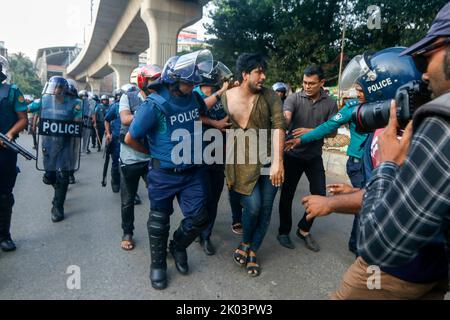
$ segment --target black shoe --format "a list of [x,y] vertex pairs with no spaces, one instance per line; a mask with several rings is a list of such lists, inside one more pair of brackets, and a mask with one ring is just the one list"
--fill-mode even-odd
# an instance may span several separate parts
[[69,176],[69,184],[75,184],[75,178],[72,174],[72,176]]
[[286,248],[291,249],[295,249],[295,247],[290,238],[289,235],[288,235],[281,234],[277,236],[277,240],[279,241],[280,245]]
[[101,148],[100,147],[96,149],[98,150],[96,151],[101,152]]
[[56,223],[61,221],[64,220],[64,214],[63,210],[59,209],[55,207],[53,207],[51,211],[52,213],[52,217],[51,215],[52,222]]
[[90,149],[87,149],[86,154],[90,154],[91,153]]
[[113,184],[111,181],[111,186],[113,193],[119,193],[120,191],[120,184]]
[[140,205],[142,202],[139,196],[136,194],[135,197],[134,204],[136,205]]
[[202,240],[200,240],[200,244],[202,247],[205,253],[210,256],[214,255],[216,252],[215,248],[214,247],[209,238],[208,239]]
[[187,275],[189,271],[188,260],[186,249],[180,250],[175,248],[175,244],[173,240],[172,239],[169,246],[169,250],[173,257],[175,261],[175,265],[177,270],[183,275]]
[[0,242],[0,247],[4,252],[8,252],[16,250],[16,246],[14,242],[9,238],[10,239],[5,239]]
[[164,268],[151,268],[150,274],[150,278],[151,282],[153,288],[157,290],[162,290],[166,288],[167,286],[167,276],[166,269]]
[[304,236],[297,230],[296,234],[300,239],[304,240],[306,247],[311,250],[315,252],[319,252],[320,251],[320,247],[312,237],[311,234]]

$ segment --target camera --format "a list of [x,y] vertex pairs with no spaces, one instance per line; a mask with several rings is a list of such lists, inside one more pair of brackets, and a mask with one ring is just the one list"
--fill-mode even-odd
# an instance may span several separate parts
[[[412,118],[415,111],[421,106],[431,100],[431,93],[428,89],[427,83],[421,80],[413,80],[398,88],[395,95],[395,99],[397,107],[397,117],[399,125],[404,128]],[[379,128],[383,128],[388,124],[390,115],[391,100],[386,100],[370,103],[362,104],[355,108],[352,114],[352,119],[356,126],[357,132],[364,133],[369,133]]]

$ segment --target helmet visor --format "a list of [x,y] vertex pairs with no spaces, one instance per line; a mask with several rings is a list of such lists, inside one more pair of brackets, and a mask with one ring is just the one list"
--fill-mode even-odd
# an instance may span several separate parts
[[45,95],[59,95],[63,96],[68,95],[69,88],[67,82],[61,81],[58,81],[54,82],[47,82],[47,83],[44,88],[42,94]]
[[173,74],[180,79],[188,82],[197,83],[201,81],[201,74],[208,74],[212,71],[213,67],[213,56],[209,50],[201,50],[195,52],[184,55],[179,58],[173,69]]
[[214,71],[212,72],[216,72],[219,76],[219,79],[222,81],[229,81],[233,76],[233,74],[227,66],[221,62],[218,62],[216,66],[214,67]]
[[365,74],[370,70],[365,61],[363,55],[358,55],[351,60],[343,71],[340,83],[340,90],[345,91],[351,89],[356,83],[359,78]]

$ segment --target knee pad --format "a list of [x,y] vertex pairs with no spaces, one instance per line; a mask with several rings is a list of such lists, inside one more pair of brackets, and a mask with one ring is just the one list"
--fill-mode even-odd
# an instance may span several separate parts
[[149,233],[150,234],[157,237],[166,236],[168,235],[170,228],[170,218],[169,214],[157,211],[151,211],[147,225]]

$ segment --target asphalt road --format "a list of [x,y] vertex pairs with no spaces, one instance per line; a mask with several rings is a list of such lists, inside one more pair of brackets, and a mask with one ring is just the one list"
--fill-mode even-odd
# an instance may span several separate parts
[[[277,299],[328,299],[328,294],[338,287],[343,274],[355,258],[346,248],[353,217],[344,215],[334,215],[316,220],[312,232],[322,249],[318,254],[307,250],[302,242],[292,234],[297,249],[291,250],[281,247],[276,240],[278,224],[278,194],[275,203],[270,227],[258,256],[263,272],[257,279],[250,277],[232,261],[232,254],[240,239],[231,232],[231,216],[226,189],[222,194],[218,216],[212,238],[217,250],[217,255],[207,257],[196,242],[188,248],[190,271],[189,276],[182,276],[176,271],[173,260],[169,257],[168,262],[169,287],[163,291],[152,290],[149,279],[149,247],[146,226],[149,204],[144,184],[140,186],[139,193],[144,203],[136,208],[135,235],[136,249],[128,253],[120,248],[121,231],[120,206],[120,195],[112,193],[109,181],[106,188],[101,188],[102,152],[82,156],[81,169],[76,174],[76,184],[70,186],[65,207],[66,219],[58,224],[52,223],[50,217],[51,202],[53,189],[42,183],[42,173],[35,170],[35,163],[19,159],[21,171],[14,191],[16,200],[12,224],[12,234],[18,248],[14,253],[0,253],[0,299],[108,299],[152,299]],[[303,213],[300,199],[309,192],[307,180],[303,178],[299,184],[293,209],[295,225]],[[76,266],[80,272],[80,289],[69,289],[67,283],[72,274],[67,272],[70,266]],[[178,205],[171,219],[171,233],[175,230],[181,218]],[[19,142],[31,150],[31,137],[23,134]],[[328,182],[342,181],[346,177],[328,176]]]

